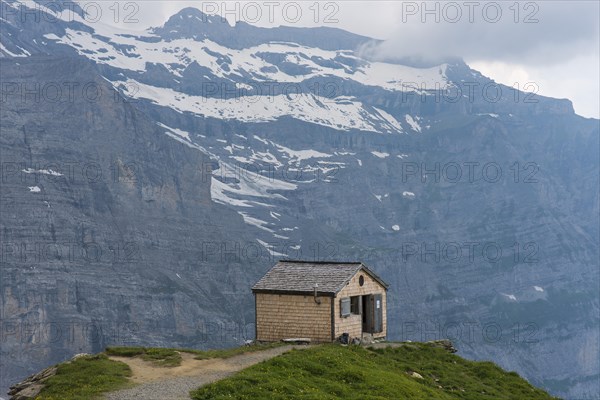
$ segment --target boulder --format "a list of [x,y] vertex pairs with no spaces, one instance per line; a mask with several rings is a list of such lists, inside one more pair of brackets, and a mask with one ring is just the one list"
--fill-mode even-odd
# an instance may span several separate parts
[[451,341],[447,339],[441,339],[443,340],[439,340],[429,341],[425,343],[427,344],[434,347],[439,347],[444,349],[451,353],[455,353],[458,351],[457,350],[453,345]]
[[408,375],[414,378],[420,379],[424,379],[422,375],[414,371],[411,371],[407,372]]

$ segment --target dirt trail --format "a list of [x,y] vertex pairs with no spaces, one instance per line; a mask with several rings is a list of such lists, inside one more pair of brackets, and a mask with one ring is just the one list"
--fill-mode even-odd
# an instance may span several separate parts
[[132,388],[113,392],[105,395],[105,399],[116,400],[171,400],[190,399],[189,391],[204,385],[227,377],[241,370],[265,360],[278,356],[294,348],[303,349],[309,347],[289,345],[260,351],[242,354],[226,359],[195,360],[193,354],[182,353],[182,362],[180,366],[174,367],[159,367],[139,358],[117,357],[111,356],[110,358],[117,361],[121,361],[129,365],[132,371],[131,383],[139,384]]

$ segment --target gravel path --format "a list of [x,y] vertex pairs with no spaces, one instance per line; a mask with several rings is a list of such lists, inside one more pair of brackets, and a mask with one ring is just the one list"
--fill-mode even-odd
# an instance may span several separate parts
[[111,359],[125,362],[131,367],[133,374],[131,381],[139,385],[132,388],[106,394],[105,398],[109,400],[171,400],[190,399],[189,395],[190,391],[206,384],[228,377],[241,370],[265,360],[278,356],[294,348],[305,349],[309,346],[297,346],[291,345],[243,354],[226,359],[195,360],[193,355],[186,353],[182,354],[183,359],[181,366],[171,368],[159,367],[154,366],[150,363],[137,358],[111,357]]

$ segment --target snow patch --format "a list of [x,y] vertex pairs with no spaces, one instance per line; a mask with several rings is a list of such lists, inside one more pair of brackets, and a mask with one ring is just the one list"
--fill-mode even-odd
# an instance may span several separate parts
[[253,138],[258,141],[262,142],[263,144],[270,145],[270,142],[257,136],[258,135],[253,135]]
[[26,168],[28,169],[24,169],[21,171],[27,174],[32,174],[37,173],[54,176],[63,176],[63,174],[55,171],[51,169],[43,169],[35,170],[31,168]]
[[[416,119],[411,116],[407,114],[406,113],[405,119],[406,121],[410,126],[413,130],[420,133],[422,130],[421,126],[419,124]],[[417,119],[419,118],[417,117],[416,117]]]
[[297,94],[291,102],[288,95],[281,95],[271,96],[267,99],[263,96],[252,95],[241,98],[226,99],[210,98],[181,93],[169,88],[156,87],[138,82],[134,80],[115,81],[114,85],[119,88],[128,96],[135,99],[146,99],[158,105],[170,108],[181,113],[188,112],[212,118],[257,123],[275,121],[281,117],[288,116],[307,122],[343,131],[354,130],[369,132],[381,132],[381,119],[375,121],[365,110],[361,101],[336,98],[332,100],[311,94]]
[[[253,199],[247,198],[257,198],[280,199],[287,200],[285,197],[273,191],[289,191],[297,189],[297,185],[247,170],[242,173],[235,173],[236,168],[225,162],[221,162],[218,169],[213,172],[213,177],[211,187],[211,199],[218,203],[244,207],[251,207],[255,204],[268,206],[263,203],[258,203]],[[238,178],[238,182],[232,183],[228,185],[215,178],[215,176],[227,176],[227,171],[231,171]],[[224,168],[224,173],[220,173],[221,168]]]
[[281,253],[280,253],[273,250],[271,245],[259,239],[257,239],[257,242],[267,249],[268,252],[273,256],[284,257],[288,255]]
[[375,107],[373,108],[379,113],[383,120],[385,122],[392,126],[396,132],[402,133],[403,129],[400,123],[390,114],[385,111]]
[[189,132],[184,131],[176,128],[172,128],[159,122],[160,123],[157,124],[163,128],[167,129],[173,133],[187,140],[187,141],[191,141],[190,137]]
[[253,225],[268,232],[273,233],[275,232],[271,229],[264,226],[269,224],[268,223],[259,219],[255,218],[251,216],[247,213],[246,212],[238,211],[238,212],[243,218],[245,223],[252,225]]
[[504,296],[509,299],[513,301],[517,301],[517,299],[515,295],[511,294],[500,293]]
[[315,158],[327,158],[333,155],[324,153],[314,150],[293,150],[284,146],[278,144],[272,143],[280,152],[287,154],[289,158],[294,160],[299,161]]
[[371,154],[372,154],[377,157],[383,159],[389,157],[390,154],[385,152],[372,151]]

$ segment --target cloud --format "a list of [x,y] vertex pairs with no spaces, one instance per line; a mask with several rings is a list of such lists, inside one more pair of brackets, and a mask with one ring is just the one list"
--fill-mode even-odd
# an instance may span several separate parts
[[513,63],[525,65],[553,65],[599,48],[599,2],[543,2],[484,2],[404,2],[397,7],[398,24],[393,33],[381,44],[364,48],[363,52],[373,58],[383,60],[411,60],[415,62],[435,64],[450,58],[460,57],[464,59]]
[[599,58],[597,54],[586,54],[567,60],[563,63],[549,66],[522,66],[517,64],[500,62],[468,62],[470,66],[497,81],[512,87],[518,87],[522,89],[530,82],[535,84],[531,87],[537,89],[539,94],[559,98],[567,98],[572,100],[576,113],[583,116],[596,118],[600,118],[600,77],[598,73],[600,69]]

